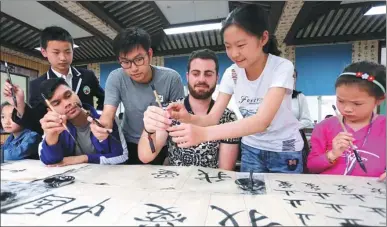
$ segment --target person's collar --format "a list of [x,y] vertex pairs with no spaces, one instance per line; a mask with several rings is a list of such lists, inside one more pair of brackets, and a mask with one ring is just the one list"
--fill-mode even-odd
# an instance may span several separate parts
[[73,74],[71,68],[71,66],[69,69],[67,74],[65,75],[62,74],[58,72],[51,67],[51,70],[57,77],[62,78],[64,75],[66,77],[74,75]]
[[[186,109],[189,113],[194,114],[194,111],[193,113],[192,108],[189,102],[189,95],[187,95],[184,100],[184,105]],[[215,102],[212,98],[209,106],[209,107],[207,111],[207,114],[209,114]]]
[[81,73],[74,67],[70,66],[72,75],[79,76],[80,76]]
[[152,82],[154,80],[155,72],[155,67],[151,65],[150,66],[149,64],[150,68],[151,73],[150,71],[151,77],[148,83]]
[[11,136],[12,136],[12,140],[16,141],[20,139],[21,137],[22,139],[22,136],[26,133],[27,133],[28,130],[23,129],[18,136],[16,136],[15,138],[14,133],[11,133],[10,137]]

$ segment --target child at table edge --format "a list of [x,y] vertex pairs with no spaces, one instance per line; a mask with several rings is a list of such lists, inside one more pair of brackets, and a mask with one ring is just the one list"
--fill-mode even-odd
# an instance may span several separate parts
[[[386,174],[386,117],[374,113],[374,109],[385,99],[386,87],[386,68],[382,65],[370,62],[363,61],[352,64],[346,67],[335,83],[337,100],[337,107],[339,111],[343,116],[343,121],[348,133],[344,132],[340,123],[339,118],[335,116],[324,120],[320,123],[316,125],[312,133],[311,142],[311,150],[307,160],[307,167],[311,173],[378,177],[384,181]],[[367,173],[362,170],[354,155],[350,146],[351,141],[357,148],[357,149],[367,170]]]

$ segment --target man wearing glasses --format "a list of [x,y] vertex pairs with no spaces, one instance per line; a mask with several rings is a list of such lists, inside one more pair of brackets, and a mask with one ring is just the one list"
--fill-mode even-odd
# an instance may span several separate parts
[[[113,42],[113,50],[121,65],[121,68],[115,70],[110,73],[106,82],[104,107],[100,122],[107,128],[111,128],[115,117],[116,111],[120,103],[123,102],[124,110],[122,127],[128,147],[129,155],[128,164],[142,164],[138,157],[137,146],[144,127],[143,122],[143,115],[149,105],[155,105],[155,98],[151,86],[153,84],[157,92],[162,103],[167,103],[184,97],[184,88],[179,74],[175,71],[168,68],[150,65],[153,54],[151,47],[151,42],[149,34],[145,30],[135,27],[129,28],[117,35]],[[163,150],[150,164],[162,165],[168,151],[164,146]],[[101,132],[94,135],[100,140],[104,140],[109,136],[104,129],[92,123],[91,127],[95,127],[95,131]]]

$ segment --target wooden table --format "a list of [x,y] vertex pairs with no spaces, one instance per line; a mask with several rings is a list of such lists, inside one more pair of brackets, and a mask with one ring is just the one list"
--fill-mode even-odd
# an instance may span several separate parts
[[[158,224],[162,226],[226,226],[306,225],[335,226],[347,224],[386,226],[386,184],[377,182],[376,178],[369,178],[345,176],[277,174],[254,174],[254,179],[265,183],[265,188],[256,196],[242,189],[235,183],[235,179],[248,178],[248,174],[200,167],[180,167],[141,165],[137,166],[117,165],[113,166],[86,164],[56,168],[45,167],[40,161],[26,160],[1,165],[1,190],[2,194],[1,225],[107,225],[154,226]],[[46,188],[42,179],[54,175],[75,176],[75,183],[57,188]]]

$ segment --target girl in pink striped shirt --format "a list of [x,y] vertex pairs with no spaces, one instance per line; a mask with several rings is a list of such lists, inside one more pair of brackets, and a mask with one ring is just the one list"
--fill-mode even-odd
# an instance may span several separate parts
[[[315,173],[344,175],[365,176],[385,178],[386,160],[386,117],[381,115],[374,114],[373,110],[385,99],[386,87],[386,70],[385,66],[378,64],[364,61],[351,64],[346,67],[335,83],[337,100],[337,107],[343,118],[333,117],[329,118],[316,125],[313,131],[311,139],[311,151],[308,157],[307,166],[311,173]],[[366,168],[367,172],[362,170],[350,146],[350,140],[357,148],[357,150]],[[344,133],[340,121],[341,119],[348,132]]]

